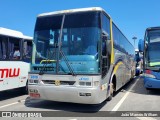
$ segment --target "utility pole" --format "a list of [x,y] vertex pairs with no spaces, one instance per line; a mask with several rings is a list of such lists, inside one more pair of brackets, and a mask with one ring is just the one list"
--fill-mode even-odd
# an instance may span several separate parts
[[135,40],[138,38],[134,36],[132,39],[134,40],[134,49],[135,47]]

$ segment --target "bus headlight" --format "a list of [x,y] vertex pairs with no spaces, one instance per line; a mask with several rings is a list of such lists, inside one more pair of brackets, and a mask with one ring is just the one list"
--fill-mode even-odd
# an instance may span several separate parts
[[38,84],[39,83],[38,80],[29,79],[28,82],[30,84]]
[[28,79],[28,84],[32,85],[33,84],[34,85],[39,83],[39,79],[40,79],[38,75],[29,75],[28,77],[29,81]]
[[79,84],[81,86],[91,86],[92,85],[91,82],[80,81]]
[[152,78],[156,78],[154,75],[150,74],[148,74],[144,73],[144,76],[147,77]]

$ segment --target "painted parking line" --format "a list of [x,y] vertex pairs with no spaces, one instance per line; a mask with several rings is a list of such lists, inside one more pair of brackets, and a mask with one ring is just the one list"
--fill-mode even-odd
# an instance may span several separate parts
[[[116,105],[112,110],[113,111],[118,111],[118,110],[125,100],[129,94],[130,92],[135,86],[139,80],[138,78],[136,81],[126,93],[123,97]],[[140,120],[157,120],[157,119],[150,117],[135,117],[138,118]]]
[[17,102],[15,102],[1,106],[0,105],[0,109],[3,108],[17,104],[25,101],[26,100],[20,100]]
[[140,120],[157,120],[157,119],[150,117],[135,117],[138,118]]
[[[123,103],[129,94],[132,89],[134,88],[137,83],[139,79],[136,80],[136,81],[126,93],[123,97],[116,105],[111,111],[117,111]],[[134,78],[134,80],[135,80],[135,79]]]

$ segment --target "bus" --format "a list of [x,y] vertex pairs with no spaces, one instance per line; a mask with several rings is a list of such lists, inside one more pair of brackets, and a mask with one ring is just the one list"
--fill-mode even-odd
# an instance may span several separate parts
[[150,27],[146,29],[144,40],[139,40],[139,48],[140,52],[143,52],[143,63],[144,74],[142,78],[144,82],[144,85],[146,89],[159,89],[160,87],[160,54],[159,56],[160,50],[160,27]]
[[31,70],[29,73],[29,80],[28,84],[29,94],[31,98],[63,102],[79,103],[84,104],[97,104],[102,103],[105,99],[111,100],[114,92],[116,91],[128,82],[132,77],[133,79],[135,73],[134,50],[133,46],[124,35],[112,21],[111,17],[100,7],[85,8],[66,10],[40,14],[37,18],[34,32],[33,47]]
[[27,88],[28,73],[30,69],[31,56],[32,50],[32,37],[26,36],[21,33],[21,32],[5,28],[1,27],[0,28],[0,91],[8,90],[12,89],[19,88],[25,93],[28,91]]

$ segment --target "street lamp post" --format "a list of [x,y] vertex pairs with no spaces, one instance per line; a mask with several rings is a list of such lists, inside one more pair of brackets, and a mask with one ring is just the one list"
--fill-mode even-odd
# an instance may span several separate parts
[[138,38],[134,36],[132,39],[134,40],[134,49],[135,47],[135,40]]

